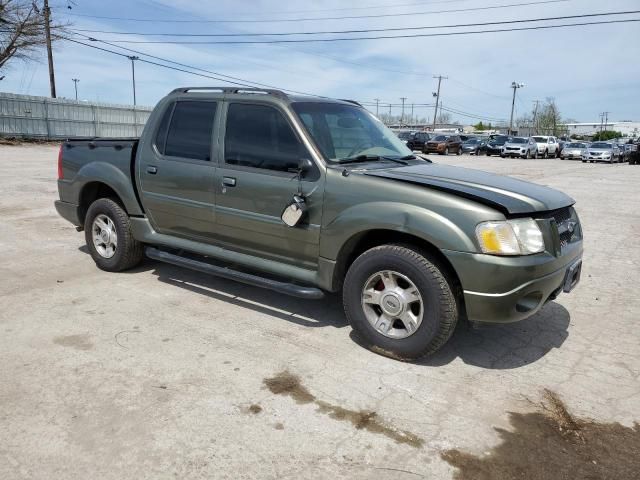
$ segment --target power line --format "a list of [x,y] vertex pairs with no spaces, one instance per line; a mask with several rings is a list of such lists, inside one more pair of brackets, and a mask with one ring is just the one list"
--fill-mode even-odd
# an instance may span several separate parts
[[505,32],[524,31],[542,30],[585,26],[611,24],[618,24],[636,22],[640,22],[640,18],[636,19],[629,19],[585,22],[566,24],[548,25],[498,29],[477,30],[457,32],[446,32],[427,34],[416,34],[360,37],[327,38],[275,40],[221,41],[153,41],[141,40],[137,41],[133,40],[109,40],[114,43],[135,44],[175,44],[198,45],[260,44],[323,43],[347,41],[373,40],[413,38],[442,37]]
[[567,2],[572,0],[541,0],[522,3],[499,5],[455,9],[422,11],[417,12],[384,14],[345,16],[321,17],[313,17],[289,19],[228,19],[204,20],[158,19],[118,17],[90,15],[65,12],[67,15],[90,18],[139,22],[164,23],[281,23],[309,21],[339,20],[365,19],[394,17],[417,16],[446,13],[452,13],[489,10],[525,6]]
[[[133,53],[176,65],[198,71],[224,78],[219,78],[211,77],[211,78],[224,81],[230,83],[245,86],[256,86],[281,90],[297,94],[321,97],[321,96],[307,92],[288,89],[284,89],[280,87],[248,80],[238,77],[227,75],[217,72],[174,61],[169,59],[153,55],[137,50],[110,43],[106,41],[93,39],[85,35],[78,34],[92,41],[97,41],[113,47],[121,49],[128,52]],[[64,39],[87,46],[94,46],[89,44],[84,43],[65,37]],[[105,49],[100,49],[105,51],[122,55],[124,54]],[[246,83],[238,83],[234,81],[244,82]],[[130,55],[124,55],[128,57]]]
[[[514,24],[534,22],[562,20],[599,17],[603,16],[624,15],[640,13],[640,9],[635,11],[608,12],[562,16],[489,22],[458,24],[387,28],[320,31],[261,33],[216,33],[212,34],[192,33],[169,33],[163,32],[159,33],[143,32],[125,32],[98,30],[82,29],[69,29],[70,31],[77,32],[99,33],[125,35],[155,36],[178,37],[220,37],[291,36],[324,35],[329,34],[344,34],[400,31],[410,31],[434,29],[475,27],[481,26]],[[158,43],[165,43],[159,40]]]

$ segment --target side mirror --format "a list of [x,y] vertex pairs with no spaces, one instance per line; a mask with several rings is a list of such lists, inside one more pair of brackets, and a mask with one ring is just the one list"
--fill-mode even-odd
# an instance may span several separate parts
[[301,175],[302,176],[304,176],[312,170],[314,166],[314,163],[308,158],[304,158],[299,161],[299,167]]

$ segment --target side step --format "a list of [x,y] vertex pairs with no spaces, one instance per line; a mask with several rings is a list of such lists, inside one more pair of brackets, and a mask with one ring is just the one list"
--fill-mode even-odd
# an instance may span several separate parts
[[219,266],[169,253],[152,247],[147,247],[145,250],[145,255],[152,259],[212,275],[267,289],[292,296],[309,299],[320,299],[324,297],[323,291],[317,288],[300,286],[295,284],[282,282]]

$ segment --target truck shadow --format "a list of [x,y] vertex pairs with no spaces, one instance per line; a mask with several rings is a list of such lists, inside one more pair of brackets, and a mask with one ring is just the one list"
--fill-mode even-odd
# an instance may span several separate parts
[[560,348],[567,338],[570,314],[563,306],[555,302],[550,302],[531,318],[515,323],[472,327],[466,322],[461,322],[448,343],[437,353],[416,363],[427,366],[440,366],[448,364],[459,357],[464,363],[488,369],[513,369],[534,363],[555,348]]
[[[510,324],[471,327],[467,322],[460,322],[448,343],[436,354],[416,362],[414,364],[434,367],[446,365],[459,358],[467,364],[489,369],[514,369],[536,362],[554,348],[560,348],[568,336],[570,314],[560,303],[550,302],[539,312],[527,320]],[[146,259],[140,266],[124,273],[137,273],[150,271],[161,281],[208,297],[307,327],[328,327],[341,328],[349,326],[342,307],[341,295],[329,294],[322,300],[307,300],[292,297],[170,265]],[[355,343],[363,345],[352,331],[350,336]]]
[[141,271],[152,270],[152,274],[157,276],[158,280],[208,297],[217,300],[285,320],[306,327],[329,327],[340,328],[347,327],[348,323],[344,315],[340,296],[336,294],[327,294],[323,300],[309,300],[292,297],[261,288],[250,286],[237,282],[162,263],[154,263],[147,260],[141,266],[130,271],[133,273]]
[[[510,324],[471,327],[467,322],[460,322],[449,342],[437,353],[414,364],[434,367],[447,365],[457,358],[468,364],[488,369],[514,369],[536,362],[554,348],[560,348],[568,336],[569,313],[560,303],[550,302],[537,314],[526,320]],[[302,326],[343,328],[348,326],[342,307],[341,295],[335,294],[318,301],[293,298],[266,290],[214,277],[166,264],[151,264],[152,272],[160,281],[234,305],[279,318]],[[352,331],[350,336],[355,343],[362,344]]]

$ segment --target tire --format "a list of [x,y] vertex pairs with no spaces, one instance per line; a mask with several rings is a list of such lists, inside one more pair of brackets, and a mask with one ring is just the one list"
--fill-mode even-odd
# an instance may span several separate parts
[[582,163],[587,163],[587,160],[582,160]]
[[[429,257],[412,249],[408,246],[391,244],[373,248],[360,255],[349,268],[343,286],[343,301],[346,316],[354,331],[366,348],[380,354],[404,361],[417,359],[434,353],[446,343],[452,334],[458,321],[458,308],[452,287],[445,275]],[[373,299],[370,295],[365,295],[365,290],[372,292],[380,287],[385,291],[382,273],[391,282],[395,277],[395,285],[403,291],[415,288],[419,294],[418,299],[408,305],[392,295],[386,296],[387,305],[393,305],[393,298],[400,311],[421,317],[413,331],[405,327],[405,322],[384,311],[381,304],[372,302],[365,302],[365,297]],[[382,320],[380,328],[389,333],[383,334],[375,327],[373,322]],[[384,302],[386,298],[380,295],[380,302]]]
[[539,157],[537,147],[533,156],[534,159],[538,159]]
[[543,156],[544,159],[548,159],[548,150],[545,150]]
[[449,147],[446,147],[444,153],[445,156],[448,156],[449,154]]
[[462,149],[460,146],[457,151],[457,155],[461,155],[462,153]]
[[[110,198],[102,198],[95,201],[90,205],[85,218],[84,227],[86,243],[90,253],[98,268],[111,272],[117,272],[132,268],[140,263],[143,257],[143,244],[139,242],[132,236],[129,216],[120,205]],[[100,236],[103,231],[112,232],[104,237]],[[100,240],[94,242],[94,233]],[[105,225],[112,228],[101,228],[100,225]],[[115,235],[115,246],[113,246],[113,235]],[[103,241],[107,236],[109,241]]]

